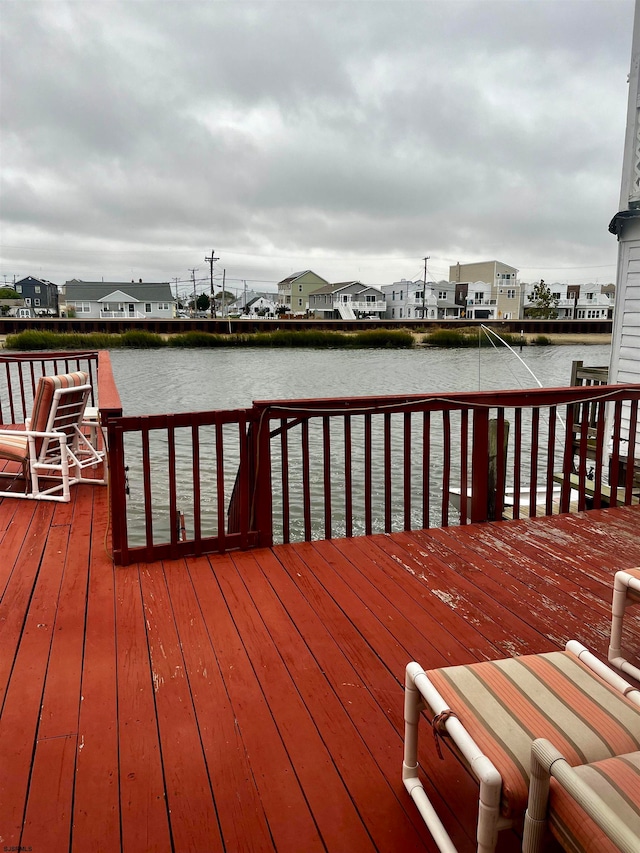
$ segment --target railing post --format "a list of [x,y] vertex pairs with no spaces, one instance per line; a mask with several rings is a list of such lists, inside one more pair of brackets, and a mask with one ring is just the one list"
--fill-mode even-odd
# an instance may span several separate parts
[[489,408],[482,408],[473,410],[472,486],[470,519],[472,523],[486,521],[488,517],[489,501]]
[[252,526],[257,532],[260,546],[269,547],[273,544],[273,510],[272,493],[270,420],[268,408],[253,408],[255,428],[251,432],[254,438],[255,475],[253,493],[251,499],[251,518],[253,522]]
[[128,549],[126,517],[126,475],[124,461],[123,430],[112,420],[107,420],[107,454],[109,469],[109,484],[113,559],[116,565],[129,565]]

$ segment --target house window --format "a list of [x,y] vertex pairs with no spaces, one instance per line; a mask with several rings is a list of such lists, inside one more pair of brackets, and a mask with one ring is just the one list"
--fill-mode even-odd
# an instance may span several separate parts
[[391,311],[391,317],[394,318],[395,318],[395,308],[392,308]]
[[474,301],[481,304],[483,301],[483,293],[481,292],[475,292],[474,297]]
[[298,298],[298,306],[301,307],[302,307],[302,299],[300,298]]
[[407,318],[410,318],[411,316],[411,310],[412,309],[408,308],[407,313]]
[[400,301],[404,300],[403,299],[403,292],[401,289],[399,296]]
[[22,284],[16,284],[15,287],[16,292],[18,293],[22,293]]
[[299,293],[301,293],[303,288],[302,284],[300,284],[299,283],[298,288]]
[[41,302],[39,298],[34,298],[34,306],[36,307],[40,307]]
[[40,293],[41,291],[41,286],[39,285],[35,285],[34,288],[34,292],[36,293]]
[[438,294],[438,299],[442,300],[446,300],[447,296],[447,293],[444,291],[440,291]]
[[399,310],[399,318],[402,318],[403,316],[403,310],[401,307]]
[[171,308],[170,307],[169,303],[159,303],[158,306],[159,310],[163,311],[167,311]]
[[593,298],[593,293],[587,293],[586,295],[586,299],[588,300],[592,300]]
[[89,303],[79,302],[74,303],[69,303],[69,307],[74,309],[76,313],[90,313],[91,308]]
[[31,306],[31,298],[29,297],[25,297],[24,301],[26,306]]
[[507,292],[507,298],[510,299],[514,299],[516,295],[515,289],[508,289]]
[[561,296],[562,295],[558,292],[553,292],[552,294],[552,298],[556,300],[560,300]]
[[145,313],[151,313],[151,303],[145,303]]
[[396,295],[394,290],[392,293],[392,301],[395,301]]

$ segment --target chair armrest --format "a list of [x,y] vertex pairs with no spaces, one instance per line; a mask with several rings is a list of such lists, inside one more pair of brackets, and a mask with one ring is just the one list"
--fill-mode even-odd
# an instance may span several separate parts
[[[592,820],[623,853],[638,853],[638,837],[604,801],[574,770],[555,747],[547,739],[537,739],[532,743],[531,762],[531,783],[527,813],[532,822],[541,821],[546,818],[549,784],[549,777],[553,777],[557,782]],[[528,848],[523,841],[523,850],[535,850],[534,846]]]

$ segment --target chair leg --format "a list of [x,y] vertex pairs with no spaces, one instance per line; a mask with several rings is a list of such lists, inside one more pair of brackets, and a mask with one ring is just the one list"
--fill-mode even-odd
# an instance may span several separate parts
[[614,589],[612,603],[612,616],[610,642],[608,652],[608,660],[610,664],[636,679],[640,681],[640,669],[629,662],[622,652],[622,637],[623,621],[628,601],[628,582],[629,576],[624,572],[617,572],[614,581]]
[[525,813],[522,849],[523,853],[542,853],[547,830],[547,814],[550,776],[532,749],[530,771],[530,782],[528,806]]

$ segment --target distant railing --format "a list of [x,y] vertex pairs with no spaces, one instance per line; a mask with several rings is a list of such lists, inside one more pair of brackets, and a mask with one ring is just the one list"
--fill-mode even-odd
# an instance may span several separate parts
[[44,375],[53,375],[83,370],[88,373],[91,386],[90,406],[99,408],[105,421],[109,416],[122,415],[122,408],[112,372],[110,359],[108,351],[67,351],[63,352],[46,352],[0,353],[0,425],[22,424],[31,413],[33,401],[39,378]]
[[[639,385],[625,385],[491,392],[423,397],[416,396],[255,402],[251,409],[112,419],[108,422],[114,557],[120,563],[316,539],[369,534],[498,519],[507,514],[518,517],[637,502],[633,476]],[[628,441],[621,440],[622,413],[633,426]],[[611,407],[612,439],[605,437],[605,407]],[[595,410],[595,428],[589,427]]]

